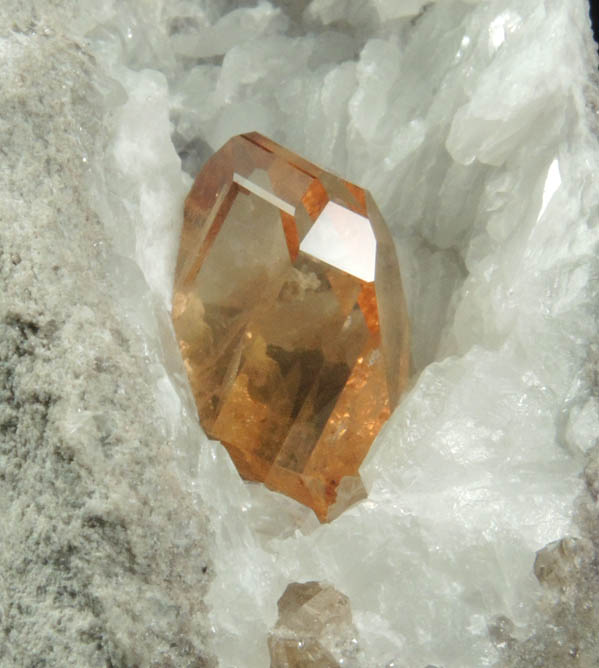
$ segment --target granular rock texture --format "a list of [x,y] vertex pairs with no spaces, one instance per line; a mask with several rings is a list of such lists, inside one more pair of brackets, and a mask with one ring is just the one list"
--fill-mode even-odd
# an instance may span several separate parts
[[[330,582],[349,599],[364,667],[596,666],[599,400],[596,359],[599,253],[596,47],[591,42],[587,0],[270,0],[38,0],[26,4],[11,0],[0,5],[0,175],[2,418],[0,595],[1,665],[184,665],[209,658],[204,631],[212,627],[211,646],[222,665],[263,668],[269,661],[267,638],[277,620],[277,600],[290,582]],[[326,526],[292,500],[241,481],[224,448],[203,438],[168,319],[182,206],[193,174],[230,136],[255,130],[371,191],[396,241],[413,336],[414,377],[398,409],[392,414],[359,471],[369,495]],[[210,507],[212,534],[208,540],[200,508]]]
[[203,598],[211,571],[206,517],[192,503],[176,465],[175,446],[155,405],[149,357],[142,348],[140,338],[126,320],[124,303],[115,298],[115,276],[109,269],[112,253],[90,199],[89,167],[105,140],[100,93],[94,85],[97,65],[81,46],[61,34],[61,18],[74,15],[75,2],[36,11],[34,4],[3,2],[0,8],[1,93],[0,98],[0,530],[0,666],[8,668],[42,666],[214,666],[207,644]]
[[599,547],[599,466],[599,446],[595,445],[588,453],[584,474],[586,486],[578,501],[577,516],[581,537],[565,537],[548,545],[537,553],[534,565],[534,573],[544,589],[535,631],[529,637],[517,639],[514,627],[497,642],[502,651],[502,665],[511,668],[578,666],[582,668],[594,668],[599,665]]

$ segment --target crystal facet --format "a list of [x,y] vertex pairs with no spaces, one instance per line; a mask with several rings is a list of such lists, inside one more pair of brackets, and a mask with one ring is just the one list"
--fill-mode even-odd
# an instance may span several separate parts
[[357,632],[353,624],[349,598],[328,584],[312,581],[303,583],[290,583],[278,602],[279,618],[268,639],[268,643],[271,660],[270,668],[302,668],[308,666],[323,668],[357,667],[358,642]]
[[[201,421],[208,435],[223,442],[241,475],[247,480],[260,481],[312,508],[321,521],[329,520],[357,495],[359,466],[406,384],[409,370],[409,334],[394,241],[368,192],[319,168],[257,133],[235,136],[206,163],[187,198],[175,283],[173,321]],[[348,490],[346,499],[337,499],[339,490]]]

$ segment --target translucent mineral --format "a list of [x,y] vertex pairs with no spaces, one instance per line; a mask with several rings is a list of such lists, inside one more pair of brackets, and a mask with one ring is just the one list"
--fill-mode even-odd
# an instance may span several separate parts
[[358,646],[357,633],[353,625],[349,599],[330,585],[313,581],[303,583],[293,583],[288,586],[278,602],[279,618],[268,639],[272,668],[350,668],[357,665]]
[[359,466],[407,382],[409,366],[409,335],[394,243],[369,193],[311,164],[257,133],[234,137],[206,163],[187,198],[175,284],[173,321],[202,423],[208,435],[223,442],[244,479],[260,481],[314,509],[320,520],[330,519],[329,508],[337,499],[337,488],[346,477],[357,478]]
[[[599,486],[597,384],[597,308],[599,180],[597,58],[589,27],[588,0],[439,0],[279,0],[259,3],[228,0],[146,0],[142,11],[132,2],[86,2],[83,16],[97,64],[119,83],[106,91],[106,129],[114,134],[103,159],[89,155],[103,224],[129,272],[113,271],[127,296],[127,318],[147,339],[148,362],[155,374],[156,406],[185,460],[199,503],[211,510],[214,540],[214,581],[205,602],[210,611],[215,651],[222,665],[264,668],[269,660],[267,637],[276,622],[276,602],[289,582],[328,581],[349,597],[366,668],[387,666],[459,668],[498,665],[505,650],[523,658],[512,665],[561,668],[571,662],[555,660],[548,648],[566,635],[596,636],[593,568],[570,568],[564,603],[570,612],[555,619],[536,603],[563,593],[540,584],[533,571],[537,551],[565,536],[597,536]],[[369,497],[322,525],[311,510],[288,497],[242,481],[224,446],[199,436],[196,408],[170,331],[169,314],[183,200],[203,162],[230,137],[256,130],[371,191],[395,239],[409,311],[414,374],[409,390],[382,429],[359,470]],[[588,519],[574,525],[575,500],[588,489]],[[579,642],[577,665],[593,665],[599,652]],[[162,309],[157,326],[147,313],[152,303]],[[581,605],[570,608],[570,596],[576,589]]]

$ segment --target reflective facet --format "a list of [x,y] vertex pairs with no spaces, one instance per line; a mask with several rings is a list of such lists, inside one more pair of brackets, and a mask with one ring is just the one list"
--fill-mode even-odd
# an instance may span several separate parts
[[358,468],[381,427],[396,404],[408,378],[409,336],[398,266],[392,239],[369,193],[326,172],[257,133],[234,137],[207,162],[188,195],[176,274],[173,321],[202,424],[208,435],[224,444],[242,476],[286,494],[312,508],[323,522],[343,510],[343,500],[336,497],[342,479],[350,477],[348,501],[355,499]]
[[303,583],[294,582],[288,585],[278,602],[279,618],[268,639],[268,643],[271,660],[270,668],[303,668],[309,666],[321,668],[341,668],[345,666],[356,666],[358,649],[357,632],[353,624],[349,598],[328,584],[311,581]]
[[375,278],[376,252],[376,240],[368,219],[340,205],[329,201],[299,246],[299,250],[367,282],[372,282]]

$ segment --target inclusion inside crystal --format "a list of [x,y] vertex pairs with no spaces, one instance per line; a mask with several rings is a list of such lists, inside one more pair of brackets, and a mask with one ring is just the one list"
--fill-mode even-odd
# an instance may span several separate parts
[[202,423],[209,436],[223,442],[241,475],[290,496],[312,508],[323,522],[344,509],[337,490],[349,489],[345,503],[360,496],[356,484],[359,466],[406,384],[409,364],[408,328],[394,243],[369,193],[326,172],[256,133],[233,138],[207,162],[188,196],[176,275],[173,321]]

